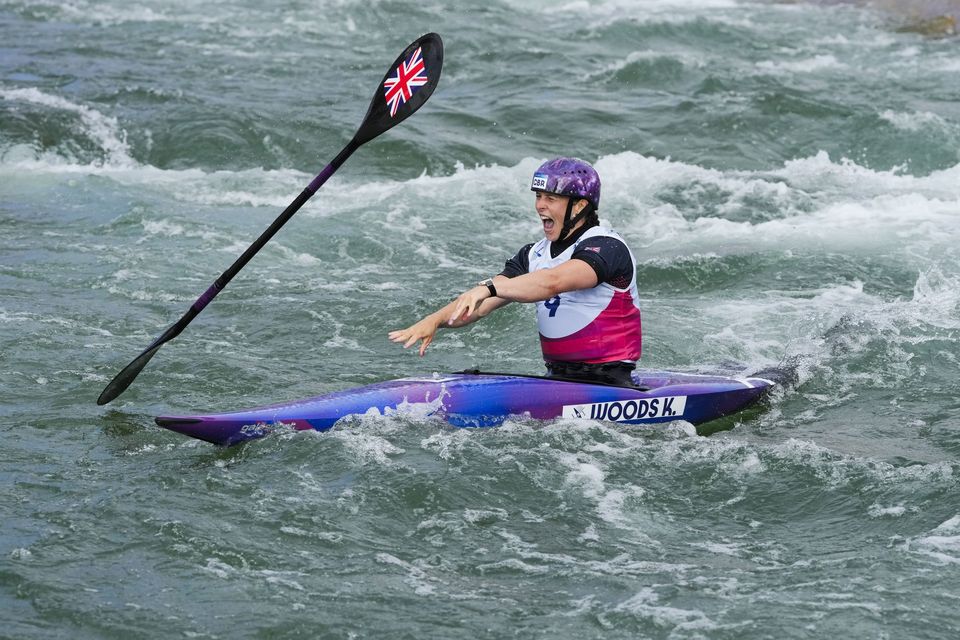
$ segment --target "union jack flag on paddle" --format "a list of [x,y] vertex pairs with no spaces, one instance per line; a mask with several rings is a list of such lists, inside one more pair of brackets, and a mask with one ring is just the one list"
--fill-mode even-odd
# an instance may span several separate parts
[[394,118],[400,106],[410,99],[414,92],[428,82],[425,66],[422,57],[422,48],[418,47],[410,57],[396,68],[395,75],[388,77],[384,82],[385,99],[390,108],[390,116]]

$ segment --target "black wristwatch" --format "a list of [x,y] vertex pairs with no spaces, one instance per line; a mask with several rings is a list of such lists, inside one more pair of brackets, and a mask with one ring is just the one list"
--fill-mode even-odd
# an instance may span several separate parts
[[497,297],[497,291],[492,278],[488,278],[478,283],[479,286],[486,286],[488,289],[492,297]]

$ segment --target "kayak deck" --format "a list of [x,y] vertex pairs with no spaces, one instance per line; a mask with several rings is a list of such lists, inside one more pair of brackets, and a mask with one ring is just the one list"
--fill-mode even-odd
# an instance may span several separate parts
[[247,440],[262,437],[279,428],[328,430],[345,417],[370,413],[385,414],[393,413],[440,417],[456,427],[487,427],[499,425],[510,416],[547,420],[562,418],[580,418],[635,424],[661,423],[682,420],[698,425],[739,411],[756,402],[775,384],[771,380],[756,377],[742,378],[647,370],[634,372],[635,387],[625,387],[534,376],[509,374],[461,373],[397,379],[321,395],[306,399],[233,412],[188,416],[164,416],[155,418],[158,426],[219,445],[232,445]]

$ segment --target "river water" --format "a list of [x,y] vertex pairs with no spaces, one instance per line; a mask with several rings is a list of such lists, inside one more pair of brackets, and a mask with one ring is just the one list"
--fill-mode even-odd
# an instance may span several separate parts
[[[960,385],[957,381],[960,295],[960,44],[902,29],[898,17],[869,6],[695,0],[542,2],[498,0],[475,5],[395,0],[237,1],[0,0],[0,472],[0,637],[7,638],[513,638],[954,638],[960,618]],[[540,233],[528,184],[536,165],[554,155],[577,155],[594,162],[604,181],[602,216],[623,234],[637,254],[645,333],[643,367],[742,374],[777,366],[788,380],[769,400],[704,438],[685,423],[639,428],[580,420],[543,423],[518,418],[495,430],[457,430],[430,418],[364,416],[326,433],[282,433],[226,450],[155,427],[154,415],[245,408],[402,376],[480,368],[536,374],[542,369],[531,307],[514,304],[467,330],[443,332],[422,359],[385,339],[479,280]],[[106,383],[182,313],[352,137],[387,66],[411,40],[430,30],[442,34],[446,54],[441,86],[415,117],[360,149],[180,337],[165,346],[124,395],[103,408],[94,403]]]

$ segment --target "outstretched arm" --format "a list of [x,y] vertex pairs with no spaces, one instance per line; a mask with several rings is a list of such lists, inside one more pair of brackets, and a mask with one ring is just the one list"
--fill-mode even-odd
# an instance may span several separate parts
[[[487,315],[493,311],[509,303],[509,301],[499,297],[493,298],[488,297],[479,307],[476,313],[468,318],[452,321],[451,317],[455,308],[457,300],[455,300],[407,328],[390,332],[388,336],[391,341],[403,344],[404,349],[411,347],[418,341],[422,341],[419,350],[419,355],[423,356],[427,347],[432,341],[437,330],[441,327],[456,328],[468,325]],[[484,286],[484,290],[489,297],[489,292]],[[502,280],[509,280],[504,276]]]
[[457,328],[471,324],[510,302],[535,302],[548,299],[564,292],[594,287],[599,282],[596,273],[592,267],[582,260],[574,259],[550,269],[545,269],[511,278],[499,275],[492,279],[498,295],[493,298],[487,286],[476,286],[466,291],[445,306],[405,329],[392,331],[387,335],[392,342],[403,343],[404,348],[408,348],[421,341],[419,353],[422,357],[440,327]]
[[[494,277],[494,284],[497,291],[497,299],[520,302],[536,302],[549,299],[561,293],[595,287],[598,283],[598,277],[592,266],[579,259],[573,259],[553,268],[540,270],[511,278],[500,276]],[[484,316],[483,304],[492,298],[486,286],[477,286],[463,293],[452,303],[453,309],[448,318],[449,326],[461,326],[453,324],[464,320],[471,321]]]

